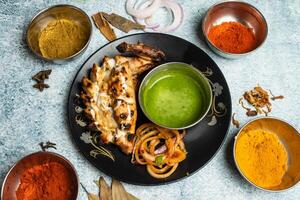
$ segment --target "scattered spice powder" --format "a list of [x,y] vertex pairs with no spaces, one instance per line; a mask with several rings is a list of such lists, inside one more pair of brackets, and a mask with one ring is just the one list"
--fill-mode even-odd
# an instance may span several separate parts
[[208,37],[210,41],[211,42],[220,49],[226,52],[231,53],[246,53],[252,50],[256,47],[257,42],[254,34],[252,29],[247,27],[244,25],[238,22],[223,22],[222,24],[214,26],[209,30]]
[[25,170],[22,174],[20,180],[20,184],[16,192],[17,200],[74,200],[73,192],[75,188],[72,184],[72,178],[70,174],[66,168],[61,164],[57,162],[46,162],[46,163],[34,166]]
[[238,165],[240,169],[247,178],[253,183],[261,187],[265,188],[269,188],[277,186],[281,184],[283,176],[284,176],[288,168],[288,156],[285,148],[276,134],[263,130],[259,129],[253,130],[249,129],[245,129],[240,135],[237,140],[235,151],[236,159]]

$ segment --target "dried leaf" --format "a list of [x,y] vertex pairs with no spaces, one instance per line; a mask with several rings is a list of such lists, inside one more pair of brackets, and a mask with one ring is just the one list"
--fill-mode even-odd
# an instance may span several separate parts
[[103,17],[101,13],[97,13],[92,16],[93,19],[95,24],[100,31],[105,37],[107,39],[110,41],[117,39],[114,31],[109,24],[107,20]]
[[118,181],[114,179],[112,179],[112,200],[128,200],[127,195],[127,193],[125,189],[122,184]]
[[110,14],[104,13],[106,12],[101,12],[101,13],[103,16],[111,25],[124,32],[127,33],[132,30],[135,29],[139,29],[141,30],[145,28],[145,26],[143,25],[141,25],[128,19],[114,13]]
[[236,113],[233,113],[232,118],[232,124],[237,128],[241,127],[240,126],[240,125],[239,121],[234,118]]
[[101,200],[98,195],[93,194],[88,192],[86,188],[84,187],[82,183],[80,183],[83,189],[86,193],[88,197],[88,200]]
[[99,182],[99,189],[100,193],[99,196],[101,200],[112,200],[112,192],[110,188],[106,182],[103,177],[100,177]]
[[130,200],[139,200],[139,199],[130,193],[127,193],[127,199]]

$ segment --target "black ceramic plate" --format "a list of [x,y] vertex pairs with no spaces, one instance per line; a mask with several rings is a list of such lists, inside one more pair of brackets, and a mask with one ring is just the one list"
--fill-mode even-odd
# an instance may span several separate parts
[[[215,155],[221,146],[225,138],[230,125],[231,111],[231,101],[230,92],[225,79],[222,73],[214,61],[202,50],[193,44],[183,39],[170,35],[154,33],[145,33],[141,34],[130,35],[116,40],[104,46],[95,52],[83,65],[77,74],[71,87],[68,103],[68,114],[71,131],[76,143],[80,150],[93,165],[106,174],[117,179],[128,183],[142,185],[155,185],[173,182],[193,174],[207,164]],[[184,139],[188,153],[187,159],[182,162],[174,173],[169,177],[165,179],[156,179],[150,176],[147,172],[145,166],[137,166],[130,163],[131,156],[124,155],[118,148],[113,145],[106,146],[115,156],[115,163],[108,158],[101,155],[97,155],[97,150],[91,142],[91,136],[93,133],[88,132],[84,126],[85,124],[77,120],[81,118],[80,108],[76,99],[76,94],[79,94],[81,90],[80,82],[83,76],[87,76],[94,62],[95,63],[100,63],[105,55],[110,56],[114,56],[118,53],[115,47],[123,41],[130,43],[136,43],[139,41],[152,46],[159,48],[166,53],[167,57],[166,62],[174,61],[187,63],[192,65],[204,73],[210,81],[213,90],[214,96],[213,104],[210,112],[205,119],[193,127],[187,130],[187,134]],[[139,108],[137,126],[148,121]]]

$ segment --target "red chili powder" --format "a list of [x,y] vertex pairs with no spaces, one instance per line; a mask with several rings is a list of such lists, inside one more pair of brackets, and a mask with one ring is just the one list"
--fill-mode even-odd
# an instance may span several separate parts
[[17,200],[72,200],[72,195],[74,190],[74,186],[72,185],[71,176],[69,172],[62,164],[55,162],[49,162],[29,168],[22,173],[19,186],[16,192]]
[[252,29],[247,27],[244,25],[238,22],[223,22],[222,24],[214,26],[209,30],[208,37],[209,41],[213,43],[217,47],[225,52],[232,53],[246,53],[252,50],[256,47],[257,42],[254,34]]

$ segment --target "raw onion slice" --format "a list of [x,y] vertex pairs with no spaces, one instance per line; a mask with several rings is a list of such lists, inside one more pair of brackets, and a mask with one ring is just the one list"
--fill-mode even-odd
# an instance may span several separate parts
[[134,8],[134,4],[136,0],[127,0],[126,3],[126,9],[127,13],[137,18],[139,18],[143,19],[149,17],[155,13],[161,5],[161,0],[152,0],[152,4],[148,6],[148,7],[144,9],[138,10]]
[[[134,17],[133,16],[134,21],[140,24],[145,26],[145,27],[144,31],[150,31],[149,29],[159,28],[160,25],[157,23],[155,24],[151,23],[151,20],[152,16],[148,17],[144,19],[142,19]],[[148,7],[149,6],[153,3],[153,0],[147,0],[143,2],[139,5],[137,5],[134,7],[138,10],[142,10]]]
[[181,24],[183,20],[184,15],[183,10],[183,9],[179,3],[169,0],[163,0],[162,5],[165,7],[169,8],[172,12],[173,16],[173,20],[171,24],[160,29],[158,28],[153,28],[154,31],[163,32],[170,32],[176,30]]

